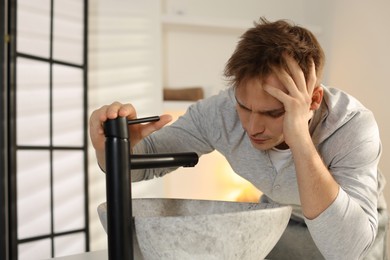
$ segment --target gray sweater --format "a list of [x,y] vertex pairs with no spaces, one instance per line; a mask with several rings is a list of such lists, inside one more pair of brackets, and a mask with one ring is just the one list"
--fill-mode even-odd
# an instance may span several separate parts
[[[381,152],[381,145],[378,127],[372,113],[354,98],[339,90],[324,86],[324,99],[320,108],[315,113],[310,123],[310,131],[312,139],[324,162],[341,188],[335,201],[320,216],[310,221],[302,215],[294,165],[292,157],[282,171],[277,174],[267,151],[261,151],[253,148],[241,124],[235,109],[234,89],[230,88],[217,95],[196,103],[189,108],[185,115],[179,118],[175,123],[156,132],[137,145],[134,153],[156,153],[193,151],[201,155],[217,150],[225,156],[234,171],[257,187],[264,195],[266,200],[293,206],[292,220],[305,222],[316,245],[326,259],[359,259],[375,240],[378,224],[378,215],[377,208],[385,207],[382,191],[385,182],[377,168]],[[134,182],[164,175],[174,169],[150,169],[145,171],[135,171],[131,174]]]

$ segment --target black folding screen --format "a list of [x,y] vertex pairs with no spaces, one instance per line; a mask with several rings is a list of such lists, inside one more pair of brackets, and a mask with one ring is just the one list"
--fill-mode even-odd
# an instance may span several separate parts
[[1,202],[5,205],[1,221],[0,232],[9,227],[9,231],[1,234],[1,245],[10,255],[0,255],[0,259],[41,259],[81,252],[89,251],[87,163],[87,0],[14,0],[8,1],[2,0],[2,5],[5,9],[8,3],[8,28],[2,28],[10,41],[2,40],[8,48],[2,54],[3,66],[7,64],[7,70],[2,70],[10,77],[3,81],[2,107],[7,109],[7,113],[1,115],[2,134],[0,142],[2,150],[2,172],[0,184],[9,190],[0,195]]
[[1,45],[0,52],[1,65],[0,76],[0,84],[1,88],[0,95],[0,120],[1,124],[0,129],[0,259],[9,259],[9,246],[8,213],[9,206],[8,203],[8,181],[7,174],[8,170],[7,163],[7,111],[7,99],[8,93],[6,85],[8,71],[7,52],[7,39],[6,34],[8,26],[7,23],[7,0],[0,0],[0,15],[1,19],[0,24],[0,41]]

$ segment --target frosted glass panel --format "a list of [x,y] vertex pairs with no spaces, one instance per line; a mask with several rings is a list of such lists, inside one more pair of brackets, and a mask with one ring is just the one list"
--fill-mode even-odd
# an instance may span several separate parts
[[83,6],[84,2],[79,0],[54,0],[54,18],[53,59],[65,61],[82,65],[83,63]]
[[84,209],[84,194],[83,151],[55,151],[53,154],[53,173],[54,179],[53,183],[54,197],[54,228],[55,232],[60,232],[83,228],[85,224]]
[[85,252],[85,234],[81,233],[75,233],[77,234],[73,234],[64,236],[56,237],[54,240],[54,246],[55,256],[57,257],[76,254],[80,253]]
[[83,133],[84,129],[83,122],[83,73],[82,69],[58,65],[53,65],[53,144],[57,146],[83,146]]
[[48,145],[50,141],[49,136],[49,109],[50,105],[49,98],[49,64],[42,62],[21,58],[17,58],[17,93],[17,145]]
[[47,58],[49,57],[50,43],[49,45],[50,35],[50,0],[18,0],[17,3],[17,51],[33,55],[41,56]]
[[17,151],[17,199],[18,221],[18,238],[21,239],[50,233],[50,214],[50,167],[49,152],[45,151]]
[[21,260],[30,260],[47,259],[51,258],[51,240],[49,239],[44,239],[38,241],[27,243],[20,244],[18,247],[18,259]]

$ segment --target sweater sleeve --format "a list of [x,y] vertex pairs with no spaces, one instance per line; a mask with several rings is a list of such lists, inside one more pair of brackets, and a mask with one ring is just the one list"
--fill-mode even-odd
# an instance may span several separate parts
[[343,255],[343,259],[360,259],[363,253],[374,240],[376,233],[376,228],[374,224],[370,223],[369,219],[359,204],[349,197],[349,196],[344,190],[340,188],[339,193],[335,201],[319,216],[313,220],[305,219],[306,223],[314,241],[321,252],[326,259],[342,259],[339,257]]
[[325,163],[340,187],[336,200],[321,214],[313,220],[304,219],[317,246],[326,259],[361,259],[375,240],[378,224],[378,215],[377,210],[379,193],[378,164],[381,152],[381,145],[378,128],[372,114],[366,111],[361,111],[335,132],[327,143],[322,149]]

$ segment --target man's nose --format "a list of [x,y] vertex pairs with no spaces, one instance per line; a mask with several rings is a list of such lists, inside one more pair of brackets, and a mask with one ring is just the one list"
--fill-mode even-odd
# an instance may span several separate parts
[[263,133],[265,130],[265,122],[263,117],[261,114],[252,112],[249,118],[248,131],[249,134],[251,135],[255,135]]

